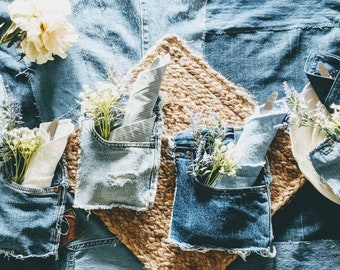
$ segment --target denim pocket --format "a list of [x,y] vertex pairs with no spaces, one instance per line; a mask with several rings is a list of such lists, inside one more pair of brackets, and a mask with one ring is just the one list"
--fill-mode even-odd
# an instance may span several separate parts
[[323,183],[328,185],[336,196],[340,199],[340,143],[330,139],[326,139],[313,150],[309,154],[313,167],[320,177],[320,179]]
[[[329,111],[333,110],[329,107],[333,103],[338,104],[340,100],[339,92],[340,88],[340,57],[336,55],[319,53],[315,52],[311,52],[306,60],[304,70],[308,78],[319,98],[321,103],[325,105]],[[323,75],[320,69],[320,62],[322,63],[327,71],[328,75]]]
[[[251,174],[245,174],[241,177],[233,177],[225,176],[221,186],[210,187],[203,184],[190,173],[194,159],[193,149],[190,145],[190,139],[185,143],[186,136],[183,132],[183,139],[177,138],[177,143],[183,143],[183,145],[175,145],[177,174],[176,183],[176,190],[168,242],[185,250],[195,250],[199,251],[216,250],[224,250],[244,257],[253,252],[266,256],[275,256],[275,250],[271,244],[273,238],[272,233],[270,198],[270,187],[271,177],[267,166],[263,167],[259,175],[255,177]],[[226,185],[230,179],[233,187],[236,180],[245,181],[254,185],[241,184],[242,187],[234,188]]]
[[[156,193],[158,170],[160,162],[160,149],[161,143],[160,138],[163,127],[163,120],[160,111],[157,111],[152,131],[152,136],[148,138],[149,140],[131,142],[121,141],[108,141],[101,138],[97,133],[93,127],[93,121],[88,119],[82,121],[81,134],[80,168],[78,174],[78,183],[75,195],[74,206],[85,210],[108,209],[115,207],[127,208],[139,211],[147,210],[153,204]],[[143,138],[144,132],[137,132],[139,138]],[[145,125],[137,123],[138,127],[150,127],[150,125]]]
[[65,206],[67,185],[66,180],[66,175],[64,169],[60,166],[56,171],[51,187],[45,188],[28,188],[7,180],[4,175],[0,175],[0,253],[22,259],[32,257],[40,257],[57,256],[61,231],[61,225]]

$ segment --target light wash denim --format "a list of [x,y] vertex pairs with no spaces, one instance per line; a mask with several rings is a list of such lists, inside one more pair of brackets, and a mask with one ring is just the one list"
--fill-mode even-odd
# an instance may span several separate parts
[[319,175],[320,176],[320,180],[329,186],[336,196],[340,197],[340,143],[331,139],[327,139],[324,141],[314,149],[311,151],[309,156],[314,168]]
[[[194,177],[192,172],[195,158],[194,140],[192,131],[188,130],[177,133],[174,138],[174,151],[177,171],[175,196],[172,213],[168,242],[179,247],[184,250],[195,250],[205,252],[209,250],[225,250],[234,254],[238,254],[244,258],[252,252],[267,256],[275,256],[275,249],[271,244],[273,239],[270,206],[270,184],[272,180],[267,166],[263,167],[260,174],[250,176],[253,185],[245,187],[241,183],[239,188],[232,182],[232,187],[228,187],[226,181],[223,187],[216,186],[212,187],[207,186]],[[238,130],[228,133],[227,139],[223,141],[227,144],[238,138]]]
[[[340,57],[336,55],[316,52],[311,52],[308,56],[305,65],[304,70],[308,78],[319,98],[321,103],[325,105],[330,112],[332,112],[330,106],[334,103],[340,105]],[[330,76],[324,76],[320,73],[319,64],[322,61]]]
[[156,116],[155,122],[152,133],[148,141],[141,142],[111,141],[104,140],[95,130],[91,119],[84,119],[81,125],[81,133],[80,140],[81,144],[80,157],[80,166],[78,174],[74,206],[88,210],[99,209],[110,209],[114,207],[119,207],[128,208],[139,211],[145,210],[152,206],[155,198],[156,193],[158,170],[160,163],[160,151],[161,143],[160,139],[163,129],[163,121],[161,113],[161,102],[159,98],[153,112]]

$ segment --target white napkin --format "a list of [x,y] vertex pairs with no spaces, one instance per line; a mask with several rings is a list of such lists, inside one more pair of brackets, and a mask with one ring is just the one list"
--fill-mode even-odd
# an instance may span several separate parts
[[131,93],[125,109],[125,113],[122,125],[111,132],[110,137],[110,141],[126,141],[130,142],[141,141],[147,141],[151,135],[155,118],[153,110],[159,95],[160,88],[165,72],[167,66],[170,61],[170,54],[165,54],[157,57],[153,62],[150,68],[140,73],[133,85]]
[[50,187],[53,179],[55,169],[65,149],[69,135],[74,131],[74,125],[72,124],[70,119],[65,119],[63,120],[57,120],[50,122],[41,123],[38,131],[38,135],[41,139],[41,144],[37,150],[34,154],[29,165],[22,185],[27,187],[34,188],[43,188]]

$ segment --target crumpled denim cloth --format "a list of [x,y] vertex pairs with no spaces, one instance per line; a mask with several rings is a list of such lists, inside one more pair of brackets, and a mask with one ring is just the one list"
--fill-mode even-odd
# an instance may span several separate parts
[[161,101],[159,98],[153,111],[156,116],[152,134],[147,141],[140,142],[114,141],[109,141],[105,140],[95,131],[92,119],[84,119],[81,125],[80,148],[80,167],[78,172],[77,185],[75,196],[74,206],[87,210],[100,209],[110,209],[113,207],[120,207],[127,208],[139,211],[147,210],[153,204],[156,194],[158,171],[160,159],[161,136],[163,129],[163,119],[161,113]]
[[[304,70],[314,90],[317,94],[321,103],[323,103],[330,112],[333,110],[330,107],[333,103],[340,104],[340,57],[336,55],[316,52],[312,51],[308,56],[305,65]],[[327,70],[323,72],[320,66],[320,61],[324,67]]]
[[[245,187],[241,182],[238,187],[228,187],[227,183],[221,188],[217,186],[209,187],[200,182],[192,173],[195,157],[195,151],[193,134],[190,130],[177,133],[174,138],[174,149],[177,172],[175,197],[173,207],[168,242],[179,247],[184,250],[193,250],[205,252],[209,250],[223,250],[239,255],[244,258],[252,252],[269,257],[275,256],[275,249],[271,243],[273,238],[272,231],[270,208],[270,184],[272,180],[267,166],[264,167],[259,175],[249,177],[253,185]],[[227,137],[224,141],[226,144],[234,141],[240,131],[230,128]]]

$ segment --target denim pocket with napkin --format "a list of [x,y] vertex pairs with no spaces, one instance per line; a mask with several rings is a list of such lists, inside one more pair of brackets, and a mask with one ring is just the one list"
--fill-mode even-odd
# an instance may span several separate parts
[[[15,183],[5,171],[4,164],[0,159],[0,254],[2,254],[20,259],[35,257],[45,258],[49,256],[54,256],[58,257],[58,251],[61,234],[61,227],[66,200],[66,193],[68,185],[66,179],[66,174],[64,166],[59,162],[60,156],[53,160],[54,168],[49,168],[48,173],[49,178],[46,185],[41,189],[39,185],[35,185],[28,187]],[[40,183],[40,177],[46,173],[45,166],[42,171],[37,172],[39,164],[38,159],[36,165],[30,167],[35,167],[35,174],[31,174],[30,181],[36,183]],[[8,99],[1,76],[0,77],[0,102],[4,101]],[[44,160],[49,163],[49,155],[46,155]],[[64,147],[59,150],[63,152]]]
[[[272,229],[270,209],[270,189],[271,177],[267,166],[261,166],[259,175],[255,176],[248,170],[248,175],[232,177],[227,176],[222,178],[222,182],[213,187],[206,186],[190,173],[194,160],[194,140],[190,131],[184,131],[176,134],[174,140],[174,148],[177,171],[175,197],[172,214],[168,242],[185,250],[193,250],[205,252],[209,250],[223,250],[239,255],[244,258],[252,252],[256,252],[265,256],[275,256],[275,250],[272,246]],[[236,138],[239,131],[235,130],[231,136],[235,134],[231,141]],[[252,186],[245,186],[251,181]],[[226,185],[231,184],[231,189]],[[246,183],[241,183],[244,179]]]
[[281,100],[275,101],[278,94],[274,93],[264,106],[258,106],[253,116],[247,119],[242,129],[238,128],[226,127],[227,135],[223,141],[225,145],[232,143],[236,145],[234,150],[242,156],[238,163],[241,167],[237,171],[235,176],[222,175],[215,186],[207,186],[196,177],[192,171],[195,164],[195,159],[196,150],[192,131],[183,131],[176,134],[174,138],[174,148],[177,171],[175,200],[174,202],[168,241],[173,244],[185,250],[205,251],[210,250],[225,250],[231,253],[237,254],[244,258],[252,252],[271,257],[275,255],[275,249],[272,245],[272,231],[270,197],[270,184],[272,180],[266,159],[266,153],[277,132],[277,126],[283,122],[287,113],[285,103]]
[[153,204],[156,193],[158,171],[160,160],[161,137],[163,129],[163,120],[161,112],[161,100],[159,96],[159,89],[169,60],[169,54],[157,57],[150,68],[142,72],[138,76],[124,108],[125,113],[121,124],[112,131],[109,140],[105,140],[99,136],[93,126],[93,121],[87,118],[81,122],[80,150],[80,168],[78,174],[78,183],[75,195],[74,206],[88,210],[99,209],[110,209],[114,207],[128,208],[138,211],[146,210]]

